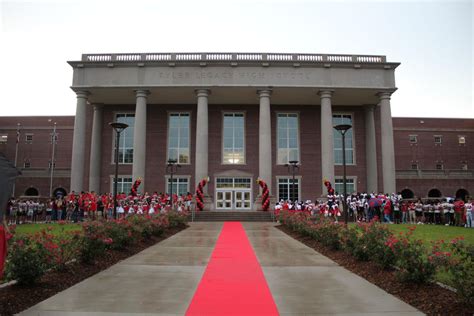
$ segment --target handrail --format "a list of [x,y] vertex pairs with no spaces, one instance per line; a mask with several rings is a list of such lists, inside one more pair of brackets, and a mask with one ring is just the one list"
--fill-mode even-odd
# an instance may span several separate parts
[[111,54],[83,54],[81,61],[86,62],[225,62],[231,61],[236,62],[264,62],[269,61],[279,63],[291,62],[298,63],[319,63],[323,62],[340,63],[386,63],[386,56],[380,55],[350,55],[328,54],[298,54],[276,53],[115,53]]

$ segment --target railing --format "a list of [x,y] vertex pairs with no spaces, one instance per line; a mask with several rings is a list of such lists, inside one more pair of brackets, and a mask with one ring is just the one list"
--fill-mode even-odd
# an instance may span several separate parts
[[89,62],[143,62],[147,61],[170,62],[184,62],[188,61],[199,62],[219,62],[232,61],[237,62],[241,61],[250,62],[256,62],[269,61],[273,62],[318,63],[324,62],[341,63],[386,63],[386,56],[368,55],[346,55],[324,54],[294,54],[272,53],[125,53],[121,54],[82,54],[82,61]]

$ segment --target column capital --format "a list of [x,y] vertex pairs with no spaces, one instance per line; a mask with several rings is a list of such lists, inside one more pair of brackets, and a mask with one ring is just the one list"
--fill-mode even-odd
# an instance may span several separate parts
[[78,90],[80,91],[76,91],[76,97],[78,98],[82,98],[87,99],[90,94],[90,92],[85,90]]
[[134,90],[134,91],[136,95],[136,97],[142,97],[146,98],[150,93],[150,91],[145,89],[138,89]]
[[373,104],[364,104],[366,105],[362,105],[364,106],[364,110],[372,112],[376,109],[377,105]]
[[211,90],[209,89],[195,89],[195,93],[197,97],[207,97],[211,94]]
[[260,98],[265,97],[270,97],[272,93],[272,90],[270,89],[258,89],[257,91],[257,95],[258,94]]
[[317,94],[322,98],[331,98],[334,93],[335,90],[333,89],[322,89],[317,92]]
[[380,100],[386,99],[390,100],[391,96],[391,94],[394,92],[390,91],[382,91],[377,93],[376,92],[376,96],[378,96]]
[[94,111],[99,111],[103,109],[104,105],[103,103],[94,103],[92,104],[93,106]]

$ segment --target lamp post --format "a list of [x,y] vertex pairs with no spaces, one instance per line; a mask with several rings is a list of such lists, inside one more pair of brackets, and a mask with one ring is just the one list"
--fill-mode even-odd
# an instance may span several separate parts
[[56,129],[57,125],[55,121],[54,124],[52,136],[52,154],[50,168],[50,195],[48,196],[52,197],[53,195],[53,181],[55,165],[55,147],[57,140],[56,133]]
[[[173,175],[178,171],[176,170],[182,166],[177,163],[177,160],[173,159],[169,159],[167,163],[166,170],[166,172],[170,174],[170,185],[171,189],[170,196],[171,207],[173,208]],[[177,188],[177,192],[178,194],[178,190]]]
[[335,129],[341,133],[342,137],[342,142],[343,164],[343,207],[345,219],[344,219],[346,226],[348,222],[348,217],[347,204],[346,197],[347,193],[346,186],[346,166],[345,145],[345,135],[350,128],[352,128],[352,126],[348,124],[342,124],[334,126],[334,130]]
[[114,201],[114,205],[113,216],[114,220],[116,218],[117,204],[117,197],[118,175],[118,165],[119,153],[120,135],[128,126],[129,125],[124,123],[118,122],[112,122],[108,124],[114,129],[116,133],[115,154],[115,172],[113,193]]
[[299,169],[298,161],[294,160],[290,161],[289,162],[289,163],[284,165],[288,168],[288,172],[291,173],[292,173],[292,182],[291,199],[294,204],[295,202],[295,174]]

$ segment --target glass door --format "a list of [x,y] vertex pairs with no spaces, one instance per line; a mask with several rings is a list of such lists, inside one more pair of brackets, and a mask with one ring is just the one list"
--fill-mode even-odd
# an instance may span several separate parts
[[251,208],[251,204],[250,191],[235,191],[235,209],[238,210],[243,210],[243,209],[247,210]]
[[230,190],[226,191],[217,191],[216,206],[217,209],[231,209],[233,204],[232,196],[233,191]]

